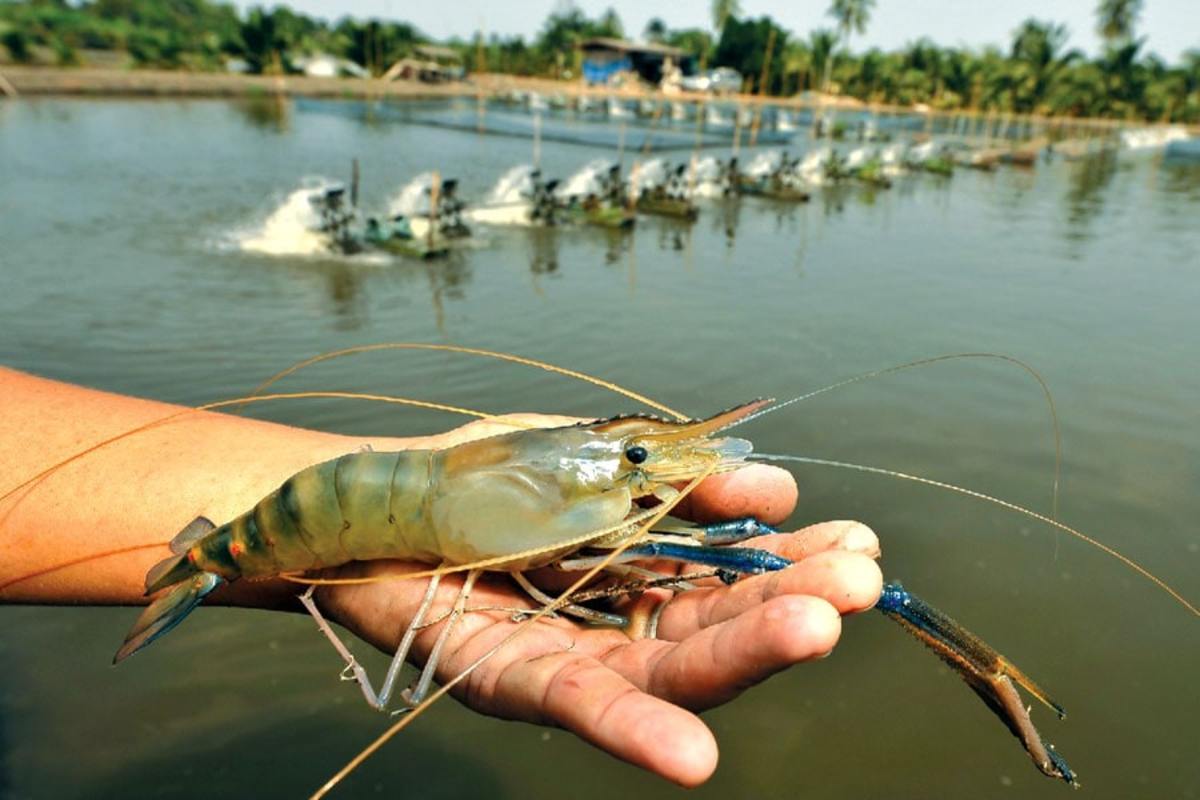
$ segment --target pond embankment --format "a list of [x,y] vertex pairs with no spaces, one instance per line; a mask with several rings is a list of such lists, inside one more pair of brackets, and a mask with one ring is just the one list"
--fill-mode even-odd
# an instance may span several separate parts
[[[589,88],[576,81],[489,73],[472,75],[467,81],[437,84],[418,81],[313,77],[298,75],[254,75],[230,73],[88,67],[72,68],[6,65],[0,71],[0,80],[6,79],[18,95],[52,95],[178,97],[233,97],[269,94],[333,98],[338,97],[362,99],[379,97],[421,99],[501,94],[507,92],[536,92],[542,94],[617,96],[630,98],[661,97],[658,93],[645,91],[637,87]],[[745,103],[762,102],[796,104],[795,100],[747,95],[729,95],[725,99]],[[712,100],[709,95],[681,93],[671,98],[686,101]],[[858,101],[848,98],[831,98],[828,103],[846,106],[861,106]]]

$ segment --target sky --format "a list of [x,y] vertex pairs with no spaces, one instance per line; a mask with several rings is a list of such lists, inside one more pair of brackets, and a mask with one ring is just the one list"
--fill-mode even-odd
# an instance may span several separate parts
[[[852,38],[851,47],[857,51],[873,46],[892,51],[926,35],[941,46],[967,46],[978,48],[988,44],[1008,46],[1012,32],[1028,16],[1066,23],[1071,35],[1069,45],[1093,56],[1100,52],[1100,40],[1095,31],[1095,0],[1008,0],[1001,2],[980,2],[976,0],[877,0],[866,34]],[[450,0],[444,4],[396,0],[236,0],[239,8],[282,2],[307,14],[332,20],[347,14],[361,18],[372,17],[408,21],[435,40],[458,36],[468,40],[480,29],[489,34],[534,36],[560,0]],[[1186,49],[1200,48],[1200,0],[1146,0],[1137,32],[1147,38],[1147,47],[1174,64]],[[668,3],[643,0],[575,0],[575,4],[593,18],[610,6],[618,12],[628,37],[639,38],[648,20],[657,15],[671,28],[711,26],[709,0],[674,0]],[[804,37],[813,28],[831,26],[833,21],[825,15],[829,0],[741,0],[743,16],[770,15],[786,29]]]

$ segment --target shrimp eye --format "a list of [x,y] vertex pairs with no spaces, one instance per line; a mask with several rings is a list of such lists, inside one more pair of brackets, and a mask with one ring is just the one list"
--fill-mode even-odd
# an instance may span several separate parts
[[645,447],[637,446],[632,446],[625,451],[625,456],[630,463],[635,464],[640,464],[646,461],[649,454]]

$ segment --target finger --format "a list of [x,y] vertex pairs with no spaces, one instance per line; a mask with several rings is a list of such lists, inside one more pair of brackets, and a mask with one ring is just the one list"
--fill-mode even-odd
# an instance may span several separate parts
[[661,649],[662,642],[640,642],[612,653],[605,662],[623,674],[644,676],[646,691],[687,708],[702,709],[728,701],[750,686],[794,664],[826,656],[840,637],[841,623],[837,609],[818,597],[790,594],[775,597],[719,624],[702,629],[671,648]]
[[841,614],[854,613],[870,608],[877,602],[882,586],[882,575],[878,566],[872,559],[859,553],[832,550],[814,555],[784,570],[742,579],[730,587],[699,588],[676,595],[660,612],[657,629],[657,638],[669,641],[682,641],[709,627],[731,620],[763,604],[786,596],[808,596],[821,599]]
[[777,467],[759,464],[752,464],[736,471],[708,478],[676,506],[672,514],[701,523],[746,517],[753,517],[769,524],[781,523],[794,511],[798,496],[798,488],[792,474]]
[[799,561],[821,552],[836,550],[861,553],[872,558],[879,558],[881,553],[878,537],[870,528],[859,522],[847,520],[839,520],[814,524],[789,534],[756,537],[746,541],[743,545],[767,550],[795,561]]
[[[561,652],[531,660],[510,662],[494,687],[498,713],[514,718],[559,725],[613,755],[686,787],[698,786],[711,775],[717,764],[717,746],[711,732],[697,716],[675,705],[639,691],[635,685],[593,657],[566,652]],[[531,720],[530,711],[535,709],[538,717]]]

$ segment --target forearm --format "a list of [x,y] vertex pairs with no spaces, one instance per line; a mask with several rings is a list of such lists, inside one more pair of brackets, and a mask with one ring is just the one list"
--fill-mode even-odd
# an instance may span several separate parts
[[[97,391],[0,368],[0,493],[8,493],[24,481],[102,441],[174,415],[179,416],[83,455],[0,502],[0,602],[125,604],[141,602],[146,568],[168,555],[166,544],[187,522],[202,514],[220,523],[248,509],[290,475],[308,465],[356,449],[362,440],[217,413],[190,411],[183,407]],[[275,589],[250,584],[227,593],[224,601],[271,604]],[[414,443],[392,440],[394,446]]]

